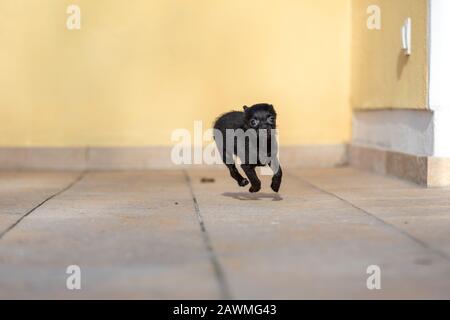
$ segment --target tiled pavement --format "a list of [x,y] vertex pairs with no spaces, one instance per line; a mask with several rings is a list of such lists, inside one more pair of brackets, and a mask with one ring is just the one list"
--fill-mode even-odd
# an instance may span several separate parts
[[[371,174],[349,168],[329,169],[286,170],[280,195],[274,195],[269,188],[269,177],[265,177],[262,193],[251,194],[237,186],[225,170],[74,172],[0,172],[0,298],[105,298],[210,299],[221,298],[246,299],[359,298],[363,299],[400,298],[450,298],[450,189],[425,189],[401,180]],[[70,265],[81,266],[82,290],[67,290],[66,285],[66,268]],[[366,268],[377,264],[381,269],[381,290],[368,290],[366,286]],[[201,183],[202,177],[215,178],[214,183]]]

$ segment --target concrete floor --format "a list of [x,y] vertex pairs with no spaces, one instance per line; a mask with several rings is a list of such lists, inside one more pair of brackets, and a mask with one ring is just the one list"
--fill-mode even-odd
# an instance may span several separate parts
[[[286,172],[280,197],[269,192],[269,179],[265,178],[263,193],[252,194],[236,186],[225,170],[95,172],[0,172],[0,298],[118,298],[197,299],[234,298],[238,299],[367,298],[450,298],[450,189],[424,189],[410,183],[346,168],[338,169],[292,170]],[[66,267],[75,264],[82,269],[82,290],[66,290]],[[366,267],[377,264],[381,269],[381,290],[368,290],[366,286]],[[215,183],[201,183],[201,177],[215,178]]]

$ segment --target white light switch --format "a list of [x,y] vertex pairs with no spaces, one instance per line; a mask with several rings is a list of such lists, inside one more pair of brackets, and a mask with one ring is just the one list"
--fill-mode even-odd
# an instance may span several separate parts
[[404,23],[401,30],[402,44],[402,48],[407,56],[411,55],[412,51],[411,41],[412,33],[412,23],[411,18],[407,18]]

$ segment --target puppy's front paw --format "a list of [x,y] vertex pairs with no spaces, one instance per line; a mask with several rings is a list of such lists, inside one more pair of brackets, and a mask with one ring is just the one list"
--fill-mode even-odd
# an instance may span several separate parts
[[249,190],[249,192],[254,193],[259,192],[261,188],[261,185],[252,185]]
[[278,193],[281,185],[281,179],[273,179],[271,184],[271,188],[273,191]]
[[248,179],[244,178],[238,182],[239,186],[242,187],[243,187],[249,184],[249,183]]

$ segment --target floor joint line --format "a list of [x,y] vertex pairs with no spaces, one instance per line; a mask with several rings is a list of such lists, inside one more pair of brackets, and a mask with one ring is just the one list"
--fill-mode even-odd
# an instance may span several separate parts
[[213,247],[210,237],[205,225],[200,209],[197,199],[195,195],[190,177],[187,170],[183,169],[183,172],[190,191],[193,204],[195,211],[200,227],[203,239],[207,249],[209,257],[215,273],[217,280],[219,284],[221,299],[227,300],[231,299],[231,295],[228,283],[226,278],[225,273],[221,265]]
[[305,179],[298,176],[299,175],[291,174],[296,178],[313,188],[321,192],[332,196],[346,203],[356,209],[362,212],[373,219],[399,233],[426,249],[432,252],[445,260],[450,261],[450,256],[443,252],[431,246],[424,241],[418,238],[388,222],[380,218],[366,210],[358,206],[346,199],[334,193],[321,188]]
[[0,240],[9,232],[14,229],[14,228],[20,224],[20,222],[30,215],[35,211],[47,203],[47,202],[60,195],[71,188],[80,181],[84,178],[87,173],[87,170],[85,170],[80,173],[75,180],[74,180],[62,189],[48,197],[28,211],[23,215],[15,222],[10,226],[6,229],[0,233]]

